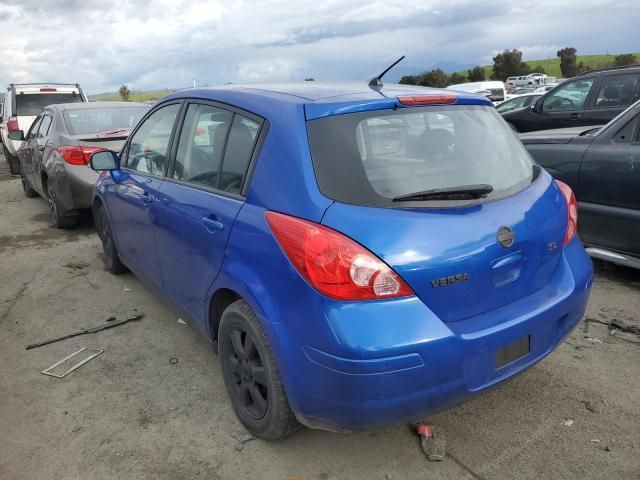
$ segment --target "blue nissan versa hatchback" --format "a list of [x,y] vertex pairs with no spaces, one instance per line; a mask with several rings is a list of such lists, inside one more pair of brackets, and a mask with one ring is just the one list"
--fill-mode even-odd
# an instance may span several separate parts
[[522,371],[548,355],[583,317],[592,281],[592,266],[578,237],[576,200],[571,190],[539,168],[487,99],[464,93],[394,85],[376,89],[361,85],[294,84],[268,87],[230,87],[184,90],[166,97],[139,122],[120,155],[106,151],[92,155],[92,168],[102,171],[97,182],[93,207],[108,269],[115,274],[129,269],[153,287],[217,347],[224,381],[236,415],[251,433],[268,440],[283,437],[298,424],[343,432],[412,419],[455,404]]

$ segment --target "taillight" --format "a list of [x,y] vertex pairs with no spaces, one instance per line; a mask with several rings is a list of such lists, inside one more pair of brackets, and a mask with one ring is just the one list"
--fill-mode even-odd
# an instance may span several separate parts
[[48,87],[42,87],[44,88],[40,88],[40,92],[57,92],[57,90],[56,88]]
[[16,132],[19,130],[19,126],[18,122],[17,117],[13,116],[7,120],[7,125],[8,133],[11,133]]
[[452,104],[457,101],[457,95],[442,94],[440,95],[426,95],[404,96],[397,96],[398,100],[402,105],[409,106],[434,105]]
[[568,209],[568,216],[567,227],[564,241],[564,245],[566,245],[573,239],[577,232],[578,228],[578,207],[576,198],[571,188],[566,184],[561,181],[557,180],[556,181],[565,198]]
[[88,165],[91,155],[96,152],[105,150],[105,148],[85,146],[61,146],[56,149],[58,153],[63,159],[67,163],[75,165]]
[[299,273],[320,293],[337,300],[369,300],[409,296],[414,294],[408,285],[386,264],[362,246],[340,233],[322,225],[275,212],[266,212],[266,219],[280,246]]

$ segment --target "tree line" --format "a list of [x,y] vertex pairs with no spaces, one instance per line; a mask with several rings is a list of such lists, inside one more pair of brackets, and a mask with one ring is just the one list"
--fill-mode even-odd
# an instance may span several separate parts
[[[400,83],[404,84],[443,88],[451,85],[469,82],[485,81],[487,76],[484,68],[480,66],[475,66],[464,74],[456,72],[449,75],[439,68],[416,75],[406,75],[401,78]],[[504,81],[509,77],[527,75],[535,72],[528,64],[522,60],[522,52],[516,49],[506,49],[493,57],[493,64],[490,79]],[[570,78],[593,67],[577,61],[577,50],[571,46],[558,50],[557,55],[560,59],[560,68],[563,78]],[[612,66],[623,66],[636,64],[638,59],[632,54],[622,54],[614,57]],[[544,68],[536,67],[535,73],[545,73]]]

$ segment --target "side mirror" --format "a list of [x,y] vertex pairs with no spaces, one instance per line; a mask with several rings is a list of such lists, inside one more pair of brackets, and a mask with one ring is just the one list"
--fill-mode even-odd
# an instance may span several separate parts
[[542,109],[544,97],[543,97],[539,99],[536,102],[530,106],[531,110],[534,113],[542,113]]
[[24,141],[24,133],[22,130],[18,130],[8,134],[8,138],[11,140],[18,141]]
[[119,170],[119,156],[116,152],[109,150],[104,150],[93,153],[90,157],[90,165],[93,170],[98,171],[110,171]]

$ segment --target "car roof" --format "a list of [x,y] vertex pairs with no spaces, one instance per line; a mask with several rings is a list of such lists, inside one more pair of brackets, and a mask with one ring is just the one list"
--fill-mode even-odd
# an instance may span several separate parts
[[[381,89],[371,89],[366,82],[356,83],[294,82],[290,83],[249,85],[230,85],[182,90],[165,97],[163,101],[185,98],[200,98],[224,102],[260,115],[264,112],[273,111],[274,103],[300,105],[304,107],[307,119],[311,119],[359,111],[389,108],[397,104],[397,96],[426,95],[453,95],[451,90],[396,84],[385,84]],[[490,101],[483,97],[469,93],[456,92],[458,99],[456,104],[492,105]],[[261,113],[259,106],[266,107]]]
[[63,111],[80,110],[93,109],[102,107],[117,108],[122,108],[139,107],[148,108],[147,106],[141,103],[133,102],[120,102],[114,101],[108,102],[82,102],[70,103],[54,104],[47,106],[58,110]]

